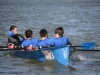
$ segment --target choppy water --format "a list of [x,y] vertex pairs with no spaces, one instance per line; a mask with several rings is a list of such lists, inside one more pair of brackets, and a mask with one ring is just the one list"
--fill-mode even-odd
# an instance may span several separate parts
[[[55,37],[54,34],[54,29],[59,26],[61,26],[63,27],[65,31],[64,36],[68,37],[74,46],[75,45],[79,45],[85,42],[89,42],[91,41],[96,42],[96,46],[100,46],[100,0],[0,0],[0,44],[1,44],[5,45],[7,41],[7,34],[11,25],[16,25],[18,28],[20,34],[24,35],[24,31],[27,29],[30,29],[34,31],[33,37],[40,38],[39,34],[38,34],[40,29],[45,28],[47,29],[49,33],[49,37]],[[81,59],[81,61],[77,60],[78,59],[72,60],[72,61],[70,66],[68,67],[63,66],[59,64],[55,61],[40,62],[32,59],[25,59],[16,57],[12,55],[8,52],[2,52],[1,50],[0,55],[0,75],[44,75],[48,74],[46,75],[99,75],[100,65],[100,52],[76,52],[72,55]]]

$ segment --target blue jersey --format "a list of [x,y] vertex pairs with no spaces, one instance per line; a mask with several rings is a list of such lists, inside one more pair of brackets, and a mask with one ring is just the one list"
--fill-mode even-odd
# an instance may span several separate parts
[[41,46],[51,46],[53,42],[53,39],[49,38],[47,38],[43,40],[39,40],[38,45]]
[[38,40],[34,38],[30,39],[27,39],[22,42],[21,46],[30,46],[30,45],[34,46],[38,46]]
[[67,45],[69,43],[69,39],[64,37],[60,37],[62,38],[55,38],[53,41],[53,46],[58,47]]

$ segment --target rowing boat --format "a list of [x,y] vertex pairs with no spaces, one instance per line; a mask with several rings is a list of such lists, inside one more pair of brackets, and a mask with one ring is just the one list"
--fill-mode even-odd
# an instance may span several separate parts
[[17,50],[13,51],[13,54],[19,57],[28,58],[30,58],[35,59],[40,61],[44,61],[48,59],[53,59],[57,60],[60,64],[67,66],[69,65],[69,46],[62,46],[64,47],[50,48],[43,48],[38,50],[30,51],[25,51]]
[[[25,48],[27,49],[27,47],[20,46],[9,46],[11,47],[7,46],[0,46],[0,51],[9,51],[10,50],[14,55],[25,58],[30,58],[35,59],[40,61],[44,61],[48,59],[51,59],[49,60],[53,59],[57,60],[60,64],[67,66],[69,66],[69,58],[70,60],[69,55],[72,55],[70,54],[76,51],[100,51],[100,50],[96,49],[94,49],[95,47],[95,42],[87,42],[89,43],[84,43],[80,46],[70,46],[70,49],[69,46],[57,47],[52,47],[46,48],[42,47],[42,48],[37,50],[31,51],[27,50],[23,51],[21,50]],[[78,47],[79,47],[79,49],[75,49]],[[13,49],[11,48],[13,47]],[[83,49],[80,49],[81,48]]]

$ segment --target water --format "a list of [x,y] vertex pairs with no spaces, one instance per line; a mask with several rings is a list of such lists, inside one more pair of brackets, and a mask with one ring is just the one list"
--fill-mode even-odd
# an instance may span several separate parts
[[[39,32],[39,30],[43,28],[47,29],[49,33],[49,37],[55,38],[54,33],[55,28],[61,26],[63,27],[65,31],[64,36],[68,37],[74,46],[75,45],[80,45],[85,42],[96,42],[96,46],[100,47],[100,13],[100,1],[98,0],[53,0],[0,0],[0,45],[5,45],[7,41],[7,34],[11,25],[15,25],[18,27],[19,33],[23,35],[24,37],[24,33],[26,29],[30,29],[33,30],[33,37],[40,39]],[[47,75],[45,74],[52,75],[66,75],[64,74],[73,75],[99,75],[100,65],[100,56],[99,54],[100,52],[77,52],[73,53],[73,55],[75,58],[75,59],[71,61],[71,65],[68,67],[63,66],[59,64],[55,61],[52,61],[40,62],[33,59],[27,59],[19,58],[15,56],[11,55],[11,53],[10,52],[2,51],[0,53],[0,74],[3,75]],[[78,61],[76,57],[80,58],[80,61],[78,58]]]

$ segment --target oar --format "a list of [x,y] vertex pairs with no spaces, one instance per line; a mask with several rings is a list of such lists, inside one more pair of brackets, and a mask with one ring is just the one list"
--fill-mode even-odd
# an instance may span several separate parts
[[86,49],[90,50],[88,49],[94,49],[95,47],[95,42],[86,42],[88,43],[84,43],[80,46],[73,46],[76,47],[80,47],[85,50]]
[[17,48],[12,49],[8,48],[0,48],[0,51],[13,51],[17,50],[21,50],[23,49]]
[[25,46],[0,46],[0,51],[4,51],[15,50],[23,50],[21,49],[27,50],[29,48]]
[[[0,46],[0,51],[4,51],[13,50],[30,50],[30,47],[26,46]],[[42,46],[36,47],[32,46],[33,51],[34,50],[37,50],[42,49],[40,50],[44,49],[53,48],[49,46]]]
[[[83,49],[94,49],[95,45],[95,42],[86,42],[88,43],[84,43],[80,46],[72,46],[75,47],[81,47]],[[8,46],[0,46],[0,48],[8,48]],[[48,46],[42,46],[44,47],[39,47],[42,48],[48,48]],[[49,45],[49,47],[50,47],[50,46]]]
[[94,49],[84,49],[86,50],[82,49],[75,49],[75,51],[100,51],[100,50]]
[[[76,46],[72,47],[73,51],[100,51],[100,50],[96,49],[95,48],[95,42],[86,42],[88,43],[84,43],[80,46]],[[77,49],[76,47],[81,47],[81,49]]]
[[0,46],[0,48],[7,48],[9,46]]
[[83,49],[78,49],[74,48],[74,51],[100,51],[100,50],[96,49],[95,48],[95,42],[86,42],[88,43],[84,43],[80,46],[73,46],[76,47],[81,47]]
[[[14,47],[20,48],[25,47],[29,47],[27,46],[0,46],[0,48],[5,48],[12,47],[16,48]],[[53,46],[38,46],[40,47],[36,47],[39,48],[49,48]]]
[[[91,49],[94,49],[95,46],[95,42],[87,42],[87,43],[83,43],[81,46],[70,46],[73,47],[74,50],[74,47],[76,48],[76,47],[81,47],[82,48],[82,50],[91,50]],[[10,46],[0,46],[0,51],[3,51],[3,50],[18,50],[18,49],[20,50],[24,48],[24,49],[27,48],[25,46],[14,46],[14,48],[12,49],[11,48],[9,49]],[[50,48],[50,46],[37,47],[38,49],[41,49],[41,48]],[[75,51],[75,50],[74,51]]]

